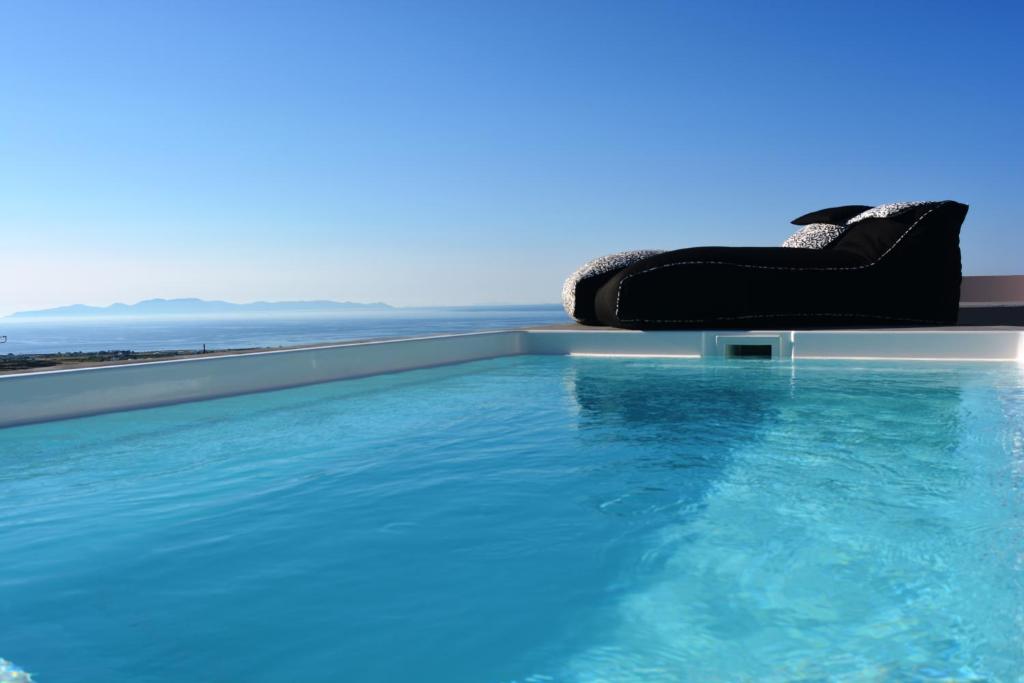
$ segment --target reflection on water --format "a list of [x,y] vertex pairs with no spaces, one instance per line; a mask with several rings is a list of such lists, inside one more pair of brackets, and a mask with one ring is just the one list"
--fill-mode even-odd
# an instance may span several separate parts
[[[704,502],[660,528],[649,541],[661,557],[656,570],[637,577],[595,644],[566,659],[559,676],[579,681],[771,680],[898,680],[934,677],[955,680],[1014,680],[1024,667],[1021,649],[1024,591],[1021,579],[1021,496],[1009,471],[1015,466],[1005,458],[1007,439],[1020,451],[1020,386],[1000,387],[1007,375],[933,365],[856,367],[851,364],[699,364],[685,374],[641,360],[630,377],[607,381],[599,365],[579,366],[572,378],[581,431],[593,440],[664,441],[657,465],[695,473],[696,482],[666,477],[666,486],[685,498]],[[1004,414],[991,408],[1004,403]]]
[[622,485],[615,498],[604,503],[607,510],[621,514],[646,511],[654,507],[690,511],[697,509],[711,485],[727,468],[733,451],[757,441],[764,423],[776,419],[778,402],[789,391],[789,371],[777,364],[754,362],[743,368],[744,382],[728,381],[737,373],[733,367],[690,361],[615,360],[578,358],[566,373],[567,384],[578,409],[577,427],[581,445],[599,458],[613,449],[619,457],[604,458],[604,466],[616,470],[615,482]]

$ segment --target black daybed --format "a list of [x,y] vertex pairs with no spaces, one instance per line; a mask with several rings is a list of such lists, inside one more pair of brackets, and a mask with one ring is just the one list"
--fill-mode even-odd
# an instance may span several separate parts
[[781,247],[698,247],[663,252],[649,251],[627,252],[590,261],[568,278],[562,299],[570,315],[581,323],[640,329],[805,327],[951,324],[957,321],[961,276],[959,230],[969,207],[953,201],[834,207],[808,214],[792,221],[802,227]]

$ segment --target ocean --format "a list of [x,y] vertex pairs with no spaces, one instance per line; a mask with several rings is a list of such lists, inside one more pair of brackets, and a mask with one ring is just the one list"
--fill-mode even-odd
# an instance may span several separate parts
[[215,350],[249,348],[270,348],[361,339],[400,337],[504,329],[570,322],[561,306],[555,305],[521,306],[412,308],[342,314],[307,315],[119,317],[29,319],[0,318],[0,338],[6,335],[7,341],[0,344],[0,354],[34,354],[85,351],[129,350],[134,351],[181,350]]

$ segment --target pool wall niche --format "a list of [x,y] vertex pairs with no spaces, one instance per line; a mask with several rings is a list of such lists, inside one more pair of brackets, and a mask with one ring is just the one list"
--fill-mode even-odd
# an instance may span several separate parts
[[[787,363],[805,359],[992,361],[1024,363],[1024,331],[1017,329],[973,330],[914,329],[900,330],[760,331],[666,331],[648,332],[602,328],[543,328],[342,344],[79,369],[0,375],[0,427],[237,395],[506,356],[530,354],[626,357],[724,358],[753,355]],[[736,348],[770,347],[770,354],[758,348],[738,353]]]

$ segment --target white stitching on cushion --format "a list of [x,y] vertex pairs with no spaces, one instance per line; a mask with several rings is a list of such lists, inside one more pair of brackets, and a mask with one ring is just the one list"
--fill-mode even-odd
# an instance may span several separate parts
[[[626,276],[618,283],[616,303],[616,317],[623,322],[699,322],[719,320],[763,318],[793,316],[854,316],[858,314],[834,313],[774,314],[759,314],[734,318],[703,318],[688,320],[654,319],[623,319],[620,314],[621,296],[625,283],[631,278],[664,268],[688,265],[722,265],[765,270],[809,271],[839,271],[862,270],[874,266],[887,256],[917,225],[938,208],[948,203],[944,201],[939,203],[921,216],[883,253],[870,263],[856,266],[806,267],[771,266],[714,261],[686,261],[663,264]],[[919,320],[908,319],[908,321],[921,322],[940,322],[942,321]],[[900,320],[904,318],[890,318]]]

